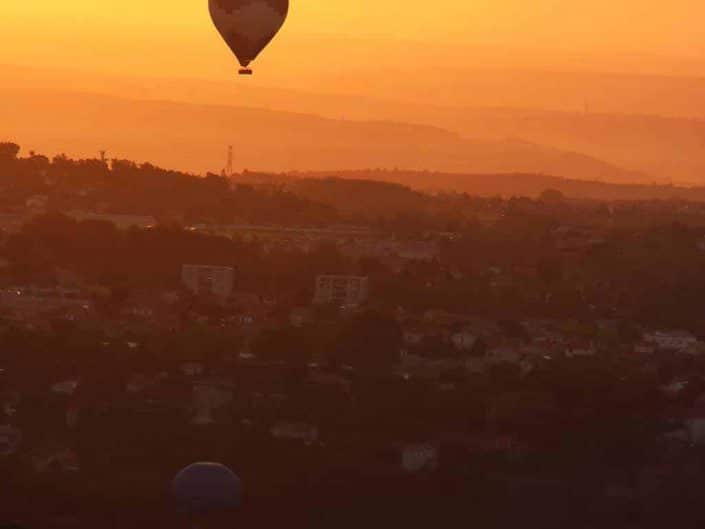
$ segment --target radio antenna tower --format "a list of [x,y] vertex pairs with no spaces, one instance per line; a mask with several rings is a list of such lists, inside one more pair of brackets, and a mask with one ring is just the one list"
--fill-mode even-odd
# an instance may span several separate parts
[[107,156],[107,151],[105,150],[100,150],[99,153],[100,157],[100,161],[107,167],[111,170],[111,164]]
[[228,177],[232,177],[233,173],[234,173],[233,168],[233,145],[229,145],[227,153],[227,160],[225,169],[222,171],[222,175]]

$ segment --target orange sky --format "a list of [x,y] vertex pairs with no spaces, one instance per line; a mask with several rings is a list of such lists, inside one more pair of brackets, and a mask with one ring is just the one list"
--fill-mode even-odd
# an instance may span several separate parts
[[[667,3],[635,0],[293,0],[290,19],[279,38],[262,57],[260,65],[292,65],[291,49],[304,53],[301,43],[308,36],[326,34],[341,37],[378,37],[374,46],[360,48],[355,40],[339,39],[330,51],[316,50],[313,67],[325,68],[344,57],[362,61],[390,55],[384,42],[389,38],[433,43],[442,46],[428,57],[456,65],[474,60],[474,50],[524,50],[514,58],[518,66],[533,59],[550,68],[552,57],[580,57],[586,53],[603,58],[605,69],[615,70],[620,55],[629,54],[705,58],[705,41],[702,37],[702,24],[705,19],[705,3],[700,0],[671,0]],[[183,77],[226,77],[232,73],[230,58],[210,26],[205,0],[1,0],[0,5],[0,31],[6,44],[0,50],[0,63],[23,64]],[[403,56],[403,47],[392,60],[413,60]],[[446,42],[459,45],[458,51],[443,46]]]
[[[254,78],[236,76],[238,65],[212,25],[205,0],[0,0],[0,68],[4,105],[0,105],[0,138],[11,138],[38,152],[91,156],[105,147],[118,156],[200,171],[219,168],[226,144],[245,141],[239,113],[228,124],[219,119],[221,108],[167,106],[154,110],[150,103],[64,98],[63,92],[100,93],[140,100],[152,99],[271,109],[293,113],[273,116],[263,136],[292,134],[280,143],[245,146],[239,160],[251,168],[321,168],[329,155],[341,167],[357,163],[395,166],[407,160],[407,150],[397,159],[375,157],[366,141],[357,142],[362,150],[340,151],[325,122],[300,116],[307,113],[337,120],[381,120],[437,126],[467,137],[495,141],[510,137],[597,157],[620,167],[656,177],[703,178],[702,131],[687,120],[705,117],[705,38],[701,38],[705,9],[703,0],[643,0],[293,0],[289,20],[271,46],[254,62]],[[592,113],[688,118],[677,122],[648,121],[651,130],[644,130],[640,120],[593,122]],[[504,169],[572,174],[573,167],[542,165],[534,159]],[[302,137],[306,144],[326,143],[318,159],[299,157]],[[567,123],[551,114],[525,114],[524,109],[577,113]],[[506,109],[492,115],[465,113],[466,108]],[[452,158],[417,161],[425,167],[441,167]],[[339,124],[342,138],[358,130],[356,123]],[[312,136],[300,136],[298,119],[307,122]],[[134,122],[147,124],[142,136],[135,135]],[[489,164],[472,170],[495,172],[498,167]]]

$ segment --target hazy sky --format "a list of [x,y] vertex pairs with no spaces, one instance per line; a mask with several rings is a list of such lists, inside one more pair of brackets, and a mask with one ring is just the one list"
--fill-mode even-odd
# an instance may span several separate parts
[[[443,37],[457,39],[478,38],[509,42],[545,41],[558,38],[570,45],[601,44],[610,46],[652,49],[663,46],[677,51],[695,47],[705,49],[702,32],[705,4],[699,0],[671,0],[667,2],[650,2],[642,0],[337,0],[293,0],[291,30],[295,32],[340,32],[353,35],[374,33],[423,38]],[[207,20],[205,0],[4,0],[0,11],[3,15],[2,25],[39,23],[43,26],[51,25],[55,31],[73,30],[76,23],[97,22],[115,26],[132,23],[170,27],[174,25],[198,26]],[[641,39],[642,43],[634,43],[631,39]]]
[[[483,50],[494,48],[540,50],[544,53],[592,53],[609,59],[610,55],[637,54],[666,56],[705,57],[705,40],[702,28],[705,17],[705,3],[700,0],[672,0],[665,2],[638,0],[293,0],[290,18],[278,40],[262,61],[292,62],[287,52],[291,43],[311,35],[330,34],[346,37],[389,37],[436,43],[458,43],[464,46],[460,52],[446,56],[448,62],[462,63],[474,49]],[[230,59],[215,36],[208,17],[206,0],[1,0],[0,5],[0,27],[5,43],[0,51],[0,62],[127,71],[188,76],[216,75]],[[319,50],[316,61],[339,61],[339,53],[356,45],[342,40],[328,56]],[[372,62],[376,53],[366,50]]]
[[[0,66],[3,100],[11,104],[0,105],[0,135],[42,152],[91,156],[104,147],[119,156],[152,161],[171,167],[218,168],[227,144],[244,141],[240,123],[223,122],[217,109],[208,129],[198,108],[164,107],[159,115],[146,103],[125,109],[125,103],[91,103],[92,98],[63,100],[62,92],[104,93],[135,99],[153,99],[264,108],[343,119],[381,119],[438,126],[472,137],[517,138],[595,156],[622,167],[656,175],[689,178],[704,166],[701,129],[690,124],[650,121],[653,130],[592,120],[592,114],[610,113],[704,118],[705,114],[705,0],[315,0],[291,0],[290,17],[274,43],[254,62],[254,78],[237,77],[238,65],[209,20],[208,0],[0,0]],[[343,142],[333,134],[301,135],[293,117],[279,117],[261,136],[292,134],[267,155],[251,144],[244,163],[255,169],[260,158],[284,167],[320,167],[328,152],[373,165],[377,159],[339,153],[334,145],[321,150],[321,160],[297,161],[299,141]],[[478,107],[576,112],[589,122],[576,128],[571,120],[547,123],[531,114],[497,114],[494,130],[480,113],[475,119],[458,110]],[[517,163],[511,170],[536,170],[537,165]],[[674,167],[674,160],[693,161],[692,167]],[[136,127],[135,123],[166,126],[160,129]],[[203,151],[188,151],[189,145],[203,145]],[[554,166],[540,166],[540,171],[553,172]],[[692,150],[681,151],[686,142]]]

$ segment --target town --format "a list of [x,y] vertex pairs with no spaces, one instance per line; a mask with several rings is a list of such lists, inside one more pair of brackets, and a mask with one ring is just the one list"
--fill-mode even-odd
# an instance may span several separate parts
[[[477,499],[477,521],[493,510],[497,527],[533,512],[535,527],[563,527],[580,513],[583,525],[658,527],[678,513],[691,522],[697,510],[705,435],[705,204],[680,200],[648,201],[572,199],[551,188],[534,197],[483,197],[449,192],[430,194],[383,182],[329,178],[243,184],[222,175],[202,178],[125,161],[52,159],[33,153],[22,159],[15,144],[0,144],[0,471],[20,485],[4,509],[27,514],[27,500],[41,502],[60,491],[65,504],[46,508],[59,518],[72,500],[111,512],[129,513],[162,503],[165,483],[183,464],[206,457],[237,466],[254,498],[281,497],[288,509],[308,512],[310,525],[323,527],[336,509],[351,514],[342,525],[364,523],[365,513],[379,512],[378,498],[386,497],[390,505],[416,497],[452,512],[466,508],[467,494]],[[404,523],[421,526],[429,523],[422,505],[409,507]],[[276,516],[255,500],[252,516]],[[350,487],[358,489],[357,507],[345,502]],[[495,507],[503,502],[512,507],[498,515]]]

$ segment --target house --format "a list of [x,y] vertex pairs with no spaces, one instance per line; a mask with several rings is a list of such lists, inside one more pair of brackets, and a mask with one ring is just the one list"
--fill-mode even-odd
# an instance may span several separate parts
[[521,361],[522,355],[518,348],[510,345],[501,345],[490,348],[487,352],[486,357],[487,361],[492,364],[501,363],[512,363],[517,364]]
[[544,357],[548,353],[555,353],[555,348],[549,347],[545,345],[541,346],[534,344],[525,344],[520,346],[520,351],[523,356],[527,358],[540,358]]
[[438,448],[430,444],[411,444],[401,447],[401,467],[405,472],[410,473],[431,472],[437,470],[439,463],[439,452]]
[[180,371],[185,375],[190,377],[199,376],[203,374],[204,368],[203,364],[196,362],[184,362],[179,367]]
[[439,442],[442,447],[451,447],[462,450],[465,454],[486,454],[509,453],[519,448],[516,441],[512,436],[506,435],[484,434],[447,433],[439,436]]
[[270,429],[271,434],[275,439],[301,441],[308,445],[318,442],[319,438],[319,430],[317,426],[302,422],[293,422],[281,421],[274,424]]
[[9,425],[0,426],[0,456],[8,456],[17,452],[22,440],[22,434],[20,430]]
[[386,264],[395,258],[402,262],[407,261],[430,262],[436,259],[440,252],[440,245],[435,241],[416,240],[412,241],[402,241],[391,239],[366,238],[351,240],[347,237],[346,240],[338,240],[341,253],[355,259],[370,257],[383,260]]
[[65,416],[65,423],[68,428],[75,428],[78,424],[80,418],[80,414],[81,408],[77,405],[72,404],[67,408]]
[[417,346],[421,344],[425,336],[425,332],[419,328],[408,328],[403,330],[403,341],[405,346],[409,347],[413,347]]
[[34,195],[25,200],[25,207],[33,213],[41,213],[45,211],[49,200],[49,197],[46,195]]
[[572,343],[565,350],[565,355],[567,358],[586,357],[591,357],[596,355],[597,351],[593,343],[586,344]]
[[686,331],[676,330],[670,331],[655,331],[644,334],[643,341],[649,344],[653,344],[659,349],[675,351],[679,352],[684,351],[697,344],[698,340],[694,335]]
[[696,243],[696,246],[699,252],[701,253],[705,253],[705,237],[700,237]]
[[568,344],[568,341],[562,334],[554,332],[544,332],[542,335],[538,336],[534,339],[534,344],[538,347],[545,351],[549,351],[555,354],[565,349]]
[[76,452],[67,448],[52,450],[40,455],[36,455],[32,457],[32,462],[35,472],[42,473],[54,470],[65,472],[80,472],[80,463],[79,458]]
[[333,303],[343,306],[357,306],[362,304],[367,300],[369,293],[369,280],[367,277],[332,275],[321,275],[316,278],[314,304],[328,304]]
[[15,415],[17,411],[17,407],[19,403],[21,398],[19,393],[15,392],[8,392],[0,397],[0,408],[3,414],[8,417],[11,417]]
[[668,398],[675,398],[684,390],[688,387],[689,381],[685,380],[677,380],[664,385],[660,387],[661,392]]
[[69,216],[79,221],[85,221],[87,220],[108,222],[113,224],[119,229],[125,230],[133,227],[143,229],[153,228],[157,223],[156,217],[144,215],[105,214],[89,211],[83,211],[75,210],[65,213]]
[[529,374],[534,371],[534,364],[530,359],[525,356],[520,362],[519,365],[521,372],[522,375],[525,376]]
[[79,380],[75,378],[72,378],[55,383],[51,386],[51,390],[55,393],[70,395],[75,392],[79,384]]
[[653,343],[649,343],[644,341],[641,341],[634,344],[633,349],[633,353],[640,355],[649,355],[655,353],[657,347]]
[[682,351],[686,354],[693,356],[700,356],[705,354],[705,343],[698,340],[696,343],[691,345]]
[[685,428],[688,434],[688,438],[691,444],[698,445],[705,445],[705,394],[696,400],[696,401],[687,412],[685,418]]
[[556,249],[565,253],[584,251],[605,244],[605,239],[598,233],[593,228],[576,226],[567,226],[563,225],[553,230],[552,235]]
[[402,259],[412,261],[430,262],[438,258],[440,251],[440,247],[438,243],[434,241],[405,241],[398,244],[396,250],[396,254]]
[[408,379],[409,377],[431,379],[437,379],[444,373],[455,370],[467,369],[466,360],[459,358],[443,358],[423,356],[415,354],[405,354],[398,366],[397,373],[403,377]]
[[312,370],[308,372],[307,382],[316,386],[332,387],[339,388],[347,392],[351,386],[351,380],[337,373],[320,371],[316,370]]
[[0,304],[17,316],[34,317],[38,315],[54,311],[62,313],[64,317],[72,319],[83,317],[92,311],[94,304],[87,294],[75,289],[68,289],[60,287],[54,288],[41,288],[34,286],[14,286],[0,290]]

